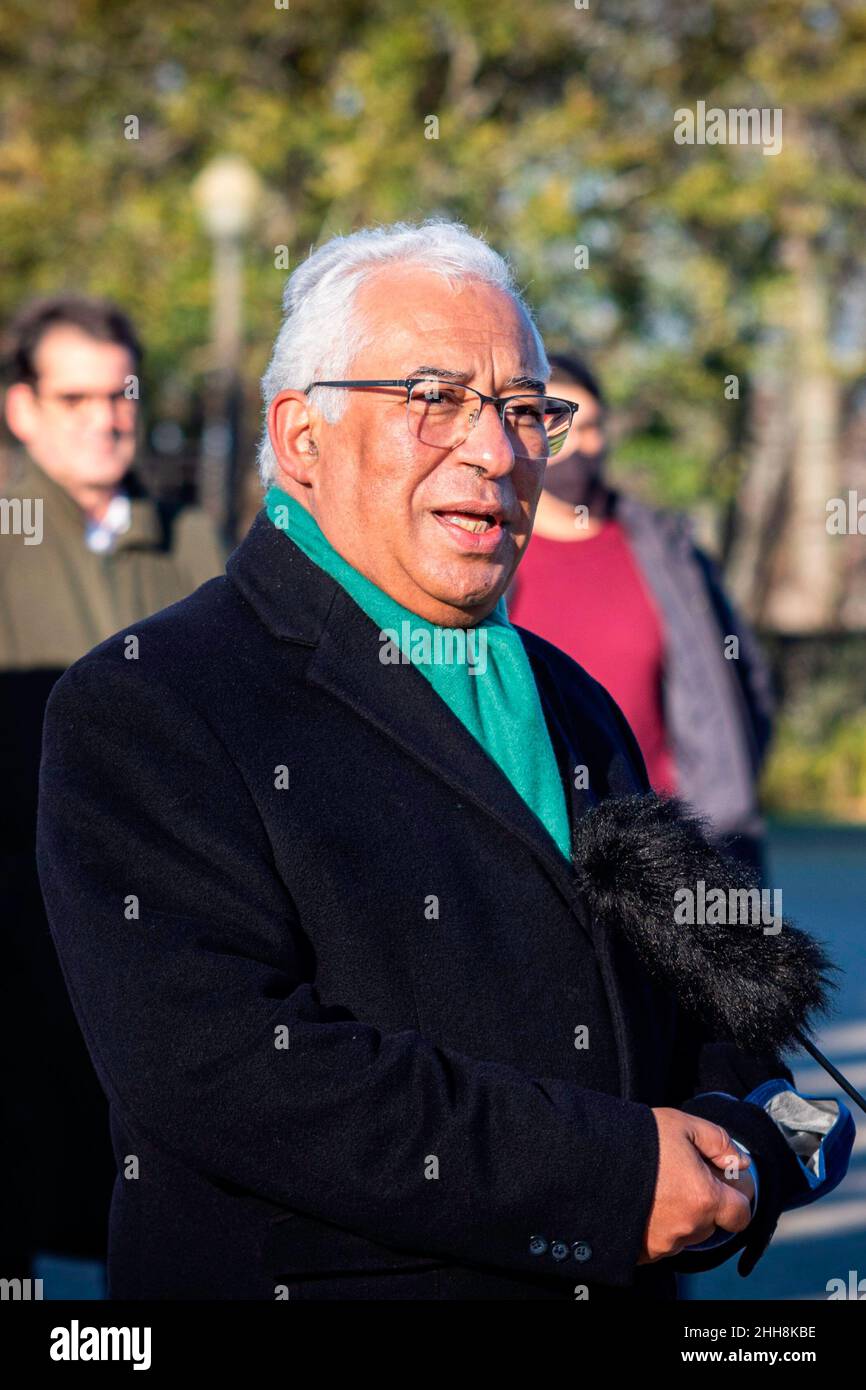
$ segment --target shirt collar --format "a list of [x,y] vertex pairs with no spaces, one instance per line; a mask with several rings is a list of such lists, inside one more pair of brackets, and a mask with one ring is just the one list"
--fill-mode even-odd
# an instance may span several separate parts
[[85,524],[85,543],[91,551],[102,553],[112,549],[118,537],[129,530],[132,518],[131,500],[128,494],[121,490],[112,497],[102,517],[97,521],[88,518]]

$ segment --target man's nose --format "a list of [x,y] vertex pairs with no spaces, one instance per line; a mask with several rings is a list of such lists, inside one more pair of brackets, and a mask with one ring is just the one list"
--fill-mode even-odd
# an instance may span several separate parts
[[87,404],[87,423],[89,428],[100,433],[117,432],[123,430],[125,417],[129,413],[127,402],[121,402],[104,397],[97,397],[91,399]]
[[496,407],[489,402],[479,402],[471,417],[475,421],[458,451],[461,462],[481,465],[489,476],[505,475],[513,469],[515,461],[514,451]]
[[114,429],[116,415],[113,403],[104,397],[92,397],[87,401],[84,413],[85,422],[88,428],[94,431],[107,432]]

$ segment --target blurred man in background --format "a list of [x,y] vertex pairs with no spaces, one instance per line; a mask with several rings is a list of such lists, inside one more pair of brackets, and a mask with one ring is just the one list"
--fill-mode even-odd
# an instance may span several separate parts
[[149,495],[131,467],[136,451],[141,347],[130,320],[113,305],[85,298],[64,296],[27,304],[11,327],[5,353],[5,422],[23,448],[10,454],[0,474],[0,848],[5,935],[3,1018],[6,1066],[2,1102],[6,1115],[0,1222],[4,1275],[25,1277],[35,1252],[104,1258],[114,1170],[105,1102],[73,1015],[44,916],[34,861],[37,783],[43,712],[50,689],[63,670],[97,643],[184,596],[223,569],[224,557],[210,523],[198,509],[158,501]]
[[761,870],[763,825],[757,799],[757,779],[771,731],[772,696],[769,674],[751,632],[728,602],[713,562],[694,545],[686,517],[654,510],[610,487],[605,480],[606,406],[601,387],[586,363],[571,354],[549,354],[552,393],[579,405],[565,448],[548,462],[531,541],[507,600],[511,620],[550,640],[586,668],[615,697],[638,739],[654,790],[682,796],[709,819],[720,843],[751,866]]

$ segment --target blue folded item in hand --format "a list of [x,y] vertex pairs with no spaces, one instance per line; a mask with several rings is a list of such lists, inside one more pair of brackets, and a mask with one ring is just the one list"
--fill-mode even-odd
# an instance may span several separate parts
[[833,1098],[804,1096],[783,1079],[775,1079],[763,1083],[745,1097],[747,1101],[761,1106],[772,1118],[797,1156],[806,1184],[802,1194],[788,1201],[782,1210],[793,1210],[823,1197],[837,1187],[847,1173],[857,1129],[852,1114],[845,1102]]
[[[817,1200],[833,1190],[847,1173],[856,1133],[854,1118],[845,1102],[831,1098],[804,1096],[784,1078],[776,1078],[763,1083],[742,1099],[760,1106],[769,1114],[798,1158],[804,1179],[803,1193],[786,1202],[783,1211],[793,1210]],[[731,1239],[736,1233],[718,1229],[707,1241],[686,1247],[688,1251],[707,1251]],[[757,1209],[759,1186],[757,1168],[753,1162],[751,1169],[755,1190],[751,1206],[752,1217]],[[732,1135],[733,1144],[747,1153],[751,1152]],[[720,1091],[705,1094],[729,1095]]]

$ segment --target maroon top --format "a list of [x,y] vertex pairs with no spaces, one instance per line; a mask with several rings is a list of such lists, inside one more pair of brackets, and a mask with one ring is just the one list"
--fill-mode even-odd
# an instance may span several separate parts
[[606,688],[623,711],[641,747],[651,785],[658,792],[675,793],[676,785],[675,765],[666,738],[662,698],[664,659],[664,635],[660,615],[638,568],[624,531],[616,520],[608,519],[596,535],[574,541],[554,540],[535,534],[522,560],[508,600],[509,619],[542,636],[567,653]]

